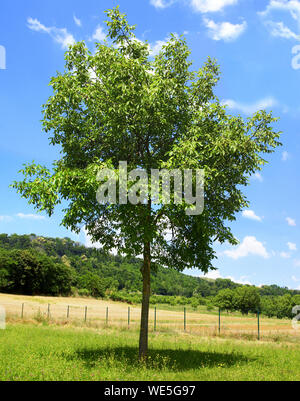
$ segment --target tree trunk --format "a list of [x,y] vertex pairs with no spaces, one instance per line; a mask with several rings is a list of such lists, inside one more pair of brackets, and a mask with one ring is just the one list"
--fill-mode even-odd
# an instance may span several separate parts
[[142,273],[143,277],[143,296],[142,300],[141,321],[140,333],[139,350],[139,357],[141,361],[147,360],[148,346],[148,328],[149,314],[150,292],[150,273],[151,269],[150,242],[147,242],[144,247],[144,260]]

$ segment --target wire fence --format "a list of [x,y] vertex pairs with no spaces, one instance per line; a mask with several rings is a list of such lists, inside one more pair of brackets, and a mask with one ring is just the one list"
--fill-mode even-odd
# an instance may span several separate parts
[[[247,316],[238,316],[219,310],[218,313],[212,314],[188,310],[184,307],[181,311],[166,310],[158,307],[154,307],[150,309],[149,320],[149,327],[151,331],[155,332],[175,330],[185,333],[191,333],[207,335],[221,335],[242,336],[255,338],[259,340],[263,336],[280,335],[292,335],[294,339],[300,339],[300,331],[293,329],[291,321],[285,320],[262,318],[259,312],[255,315]],[[24,320],[33,319],[37,321],[53,321],[59,323],[75,323],[78,325],[88,325],[97,327],[106,326],[128,328],[138,328],[140,324],[140,307],[136,306],[129,306],[121,304],[110,304],[106,305],[103,301],[99,305],[94,303],[85,305],[81,305],[57,303],[17,302],[6,303],[0,301],[6,312],[7,319],[22,319]]]

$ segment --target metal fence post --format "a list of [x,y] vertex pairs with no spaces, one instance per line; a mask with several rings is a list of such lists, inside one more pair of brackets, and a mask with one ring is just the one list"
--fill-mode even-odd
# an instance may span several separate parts
[[24,314],[24,303],[22,303],[21,317],[23,320]]
[[69,318],[70,312],[70,307],[68,304],[67,311],[67,318]]
[[186,307],[184,307],[184,331],[186,331]]
[[48,319],[50,319],[50,304],[48,304]]
[[260,340],[260,312],[258,308],[257,312],[257,316],[258,330],[258,340]]
[[85,308],[85,323],[87,320],[87,305]]
[[128,329],[130,326],[130,307],[128,307]]

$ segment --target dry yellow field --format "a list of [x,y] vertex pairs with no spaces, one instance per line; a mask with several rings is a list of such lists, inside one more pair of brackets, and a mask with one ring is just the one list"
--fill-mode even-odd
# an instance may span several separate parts
[[[107,324],[113,327],[128,328],[128,318],[130,314],[130,329],[138,328],[140,319],[140,307],[117,302],[87,298],[40,297],[0,294],[0,305],[5,308],[7,320],[36,320],[41,321],[49,319],[57,324],[71,324],[94,327],[100,327]],[[257,320],[255,316],[248,317],[236,316],[224,312],[221,317],[221,335],[225,337],[232,337],[250,339],[256,339],[258,331]],[[293,329],[291,321],[286,319],[278,319],[260,318],[260,330],[261,338],[266,340],[270,339],[278,341],[284,338],[300,344],[300,330]],[[191,311],[186,313],[186,333],[198,334],[208,336],[218,336],[218,315]],[[184,331],[184,311],[163,310],[158,307],[156,314],[156,331]],[[150,329],[154,331],[154,308],[150,310]]]

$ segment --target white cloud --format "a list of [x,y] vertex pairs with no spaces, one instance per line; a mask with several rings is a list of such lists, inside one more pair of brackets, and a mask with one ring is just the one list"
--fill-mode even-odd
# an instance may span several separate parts
[[253,220],[260,221],[262,221],[262,218],[260,216],[256,215],[254,211],[252,210],[246,210],[242,212],[243,217]]
[[28,24],[28,28],[34,31],[39,32],[46,33],[51,36],[53,40],[61,45],[62,49],[68,49],[69,46],[74,44],[75,43],[75,39],[72,34],[69,33],[66,28],[46,27],[46,26],[42,24],[37,19],[33,19],[31,17],[27,19]]
[[281,11],[289,13],[291,17],[295,20],[298,26],[298,30],[300,27],[300,0],[270,0],[269,3],[264,11],[258,13],[262,18],[265,24],[269,29],[272,36],[282,37],[288,39],[293,39],[300,40],[300,35],[294,32],[281,21],[275,22],[272,20],[268,19],[273,11]]
[[282,154],[282,161],[287,161],[290,157],[289,153],[287,151],[283,151]]
[[[169,35],[162,40],[158,40],[149,44],[148,42],[150,56],[154,57],[158,55],[164,46],[167,45],[171,38],[170,37]],[[174,37],[178,39],[179,38],[179,34],[175,32],[173,32]],[[146,43],[145,42],[137,38],[136,38],[134,40],[142,43]],[[183,35],[187,35],[189,32],[184,30]],[[150,72],[152,75],[153,71],[152,71],[147,71]]]
[[226,6],[234,5],[238,3],[238,0],[150,0],[150,4],[159,9],[163,9],[168,7],[172,5],[177,2],[180,2],[184,4],[188,4],[197,12],[205,13],[222,11]]
[[74,19],[75,24],[79,27],[83,26],[82,25],[81,20],[74,15],[73,17]]
[[92,248],[101,249],[102,247],[100,243],[94,242],[93,242],[91,237],[90,237],[85,229],[82,231],[84,232],[85,240],[85,246],[88,248]]
[[[159,54],[159,53],[162,49],[163,46],[167,45],[167,44],[170,40],[170,36],[168,36],[163,40],[158,40],[154,42],[149,45],[150,47],[149,52],[150,50],[150,55],[153,57]],[[179,34],[175,32],[173,32],[173,34],[175,38],[179,38]],[[187,35],[189,32],[184,30],[183,35]]]
[[225,105],[230,109],[239,111],[245,114],[252,114],[259,110],[261,110],[276,106],[278,104],[277,100],[272,97],[267,97],[252,104],[248,104],[240,103],[230,99],[224,100],[222,101],[222,105]]
[[42,24],[36,19],[34,19],[30,17],[27,20],[28,24],[28,28],[34,31],[41,32],[49,33],[50,35],[51,28],[49,28]]
[[170,1],[162,0],[150,0],[150,4],[154,6],[156,8],[160,8],[162,9],[170,6],[176,1],[174,0],[168,0]]
[[296,221],[293,219],[289,217],[287,217],[286,220],[289,226],[296,226]]
[[229,278],[234,282],[239,284],[248,285],[254,285],[246,278],[248,278],[247,276],[244,276],[240,277],[240,279],[236,279],[233,277],[227,277]]
[[38,215],[34,214],[27,214],[19,213],[17,214],[16,215],[16,216],[22,219],[41,220],[45,220],[45,216]]
[[[290,251],[297,251],[297,245],[294,243],[288,242],[287,245]],[[279,253],[280,258],[281,257],[287,259],[291,257],[291,254],[287,252],[283,252],[285,251]]]
[[243,276],[238,279],[233,278],[235,277],[230,276],[222,277],[219,271],[220,270],[213,270],[200,277],[207,278],[215,280],[218,279],[229,279],[234,282],[240,284],[248,285],[252,285],[252,283],[246,279],[248,279],[248,276]]
[[294,262],[294,266],[296,267],[300,267],[300,260],[299,259],[295,259]]
[[203,13],[213,12],[217,12],[223,10],[226,6],[238,4],[238,0],[191,0],[191,5],[194,9],[196,11]]
[[291,277],[294,282],[299,282],[300,280],[296,278],[298,277],[295,276],[293,276]]
[[266,259],[270,257],[269,253],[268,253],[263,244],[256,239],[256,237],[252,236],[246,236],[243,241],[236,249],[230,250],[225,251],[224,254],[229,257],[235,260],[240,259],[238,258],[246,257],[249,255],[254,255],[262,257]]
[[0,222],[9,222],[13,219],[12,218],[11,216],[1,215],[0,216]]
[[221,274],[220,274],[219,270],[213,270],[211,271],[210,271],[206,274],[203,276],[201,277],[203,277],[216,280],[216,279],[221,278],[222,278]]
[[208,29],[208,33],[209,37],[216,41],[223,40],[227,42],[236,40],[246,29],[247,28],[247,24],[245,21],[241,24],[232,24],[229,22],[223,22],[217,23],[212,20],[205,18],[204,21],[205,25]]
[[291,255],[289,253],[285,252],[280,252],[280,254],[279,254],[281,258],[285,258],[286,259],[290,258]]
[[[159,53],[162,49],[162,47],[166,45],[170,39],[170,37],[167,37],[163,40],[158,40],[150,45],[150,55],[154,57],[155,56],[159,54]],[[174,36],[178,38],[180,36],[176,33],[174,33]]]
[[275,37],[279,37],[287,39],[293,39],[298,40],[300,37],[296,33],[292,31],[282,22],[275,22],[270,20],[265,22],[265,25],[269,28],[271,35]]
[[263,182],[263,178],[261,174],[258,172],[256,172],[253,176],[252,174],[252,178],[255,180],[260,181],[258,182]]
[[293,251],[297,251],[297,245],[294,243],[288,242],[287,245],[289,249],[289,250]]
[[89,40],[95,40],[99,42],[104,41],[106,39],[106,35],[103,30],[103,28],[99,25],[98,25],[91,39]]
[[272,13],[272,11],[286,11],[290,13],[294,20],[300,21],[300,2],[297,0],[270,0],[269,5],[268,3],[267,7],[264,11],[257,13],[263,17],[265,17]]
[[[93,242],[91,236],[89,236],[87,230],[85,229],[83,229],[83,232],[85,239],[84,245],[88,248],[102,249],[104,247],[98,242]],[[114,248],[110,250],[110,252],[111,254],[116,255],[118,254],[117,250]]]

